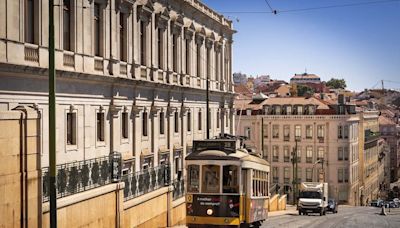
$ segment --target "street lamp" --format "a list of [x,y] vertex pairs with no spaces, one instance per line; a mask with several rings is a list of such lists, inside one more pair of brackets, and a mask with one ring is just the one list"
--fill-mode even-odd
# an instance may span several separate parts
[[322,165],[322,169],[325,169],[323,168],[324,162],[324,158],[320,158],[322,159],[318,159],[313,165],[312,170],[312,178],[314,181],[314,173],[315,165],[319,163],[323,164]]

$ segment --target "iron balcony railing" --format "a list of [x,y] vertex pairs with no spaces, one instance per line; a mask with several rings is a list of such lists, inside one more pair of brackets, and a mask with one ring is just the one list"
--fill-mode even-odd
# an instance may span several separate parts
[[175,200],[182,197],[184,194],[185,188],[184,184],[184,180],[182,179],[180,180],[174,180],[173,183],[173,200]]
[[124,195],[124,201],[126,201],[142,195],[147,193],[169,185],[170,175],[170,169],[168,163],[167,165],[163,165],[151,168],[134,173],[132,173],[122,176],[122,181],[125,182]]
[[[81,161],[62,164],[56,166],[57,172],[56,183],[57,181],[57,198],[61,198],[95,188],[106,185],[112,182],[117,182],[120,180],[121,168],[121,156],[117,153],[107,156]],[[43,191],[42,202],[45,202],[49,201],[49,167],[42,168],[42,175],[43,179],[42,183],[43,187]]]

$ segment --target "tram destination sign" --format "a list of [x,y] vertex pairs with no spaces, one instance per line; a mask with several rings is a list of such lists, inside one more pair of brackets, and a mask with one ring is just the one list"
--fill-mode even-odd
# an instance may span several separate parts
[[193,150],[194,152],[198,152],[206,150],[219,150],[232,153],[235,152],[236,148],[236,140],[200,140],[196,141],[197,140],[193,141]]
[[[187,202],[187,215],[194,216],[202,216],[223,217],[239,217],[240,199],[240,195],[193,195],[190,202]],[[211,209],[211,214],[207,214],[207,212]]]

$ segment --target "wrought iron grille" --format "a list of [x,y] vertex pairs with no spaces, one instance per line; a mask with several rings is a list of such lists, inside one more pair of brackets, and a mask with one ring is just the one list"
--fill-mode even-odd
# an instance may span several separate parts
[[168,164],[163,165],[151,168],[134,173],[132,173],[122,176],[122,181],[125,182],[124,195],[124,201],[126,201],[142,195],[158,189],[165,186],[169,186],[170,174],[170,169]]
[[184,194],[184,180],[182,179],[180,180],[174,180],[173,183],[173,200],[175,200],[183,196]]
[[[119,182],[121,175],[121,155],[115,152],[114,154],[107,156],[76,162],[57,165],[57,175],[56,179],[57,185],[57,198],[61,198],[95,188],[106,185],[112,182]],[[49,201],[49,167],[42,168],[43,186],[43,196],[42,201],[45,202]]]

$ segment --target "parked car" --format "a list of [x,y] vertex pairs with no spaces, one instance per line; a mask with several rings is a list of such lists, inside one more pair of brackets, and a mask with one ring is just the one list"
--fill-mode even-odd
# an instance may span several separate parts
[[374,207],[378,207],[378,200],[372,200],[370,204],[370,206]]
[[391,201],[387,204],[389,204],[389,208],[397,208],[398,207],[396,203],[393,201]]
[[338,211],[338,204],[336,200],[334,199],[328,199],[328,202],[327,211],[331,211],[333,213],[337,213]]

